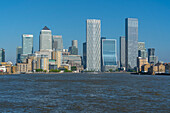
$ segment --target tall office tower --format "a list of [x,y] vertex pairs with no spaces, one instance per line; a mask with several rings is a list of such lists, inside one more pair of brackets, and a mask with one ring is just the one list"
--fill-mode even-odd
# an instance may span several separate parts
[[126,18],[125,25],[125,32],[126,36],[125,37],[126,53],[125,58],[126,56],[126,70],[133,69],[137,66],[138,49],[138,19],[134,18]]
[[23,34],[22,37],[22,50],[23,50],[22,54],[32,54],[33,52],[33,35],[27,34]]
[[120,38],[120,67],[123,68],[124,67],[125,69],[125,38],[126,37],[122,36]]
[[76,46],[74,47],[78,48],[78,41],[76,40],[72,40],[72,46]]
[[115,70],[117,69],[117,53],[116,40],[114,39],[102,39],[102,47],[101,45],[102,49],[102,54],[101,52],[102,56],[102,71],[109,71],[110,69]]
[[103,62],[102,55],[102,40],[107,38],[105,37],[101,37],[101,70],[102,68],[103,63],[102,60]]
[[62,51],[63,49],[63,40],[61,35],[53,35],[53,40],[52,49],[58,51]]
[[145,46],[145,42],[138,42],[138,57],[145,58],[147,58],[147,52]]
[[43,50],[52,50],[52,37],[51,30],[47,27],[46,26],[41,30],[39,38],[39,47],[40,51]]
[[78,55],[78,45],[77,40],[72,40],[72,45],[73,46],[69,47],[69,50],[70,54],[74,55]]
[[101,22],[100,20],[92,19],[88,19],[86,22],[86,50],[87,54],[86,65],[86,70],[91,71],[101,71],[101,41],[100,43],[101,39]]
[[16,48],[16,63],[21,63],[21,60],[22,48],[23,47],[19,46]]
[[86,42],[84,42],[83,45],[83,66],[85,70],[86,68],[86,60],[87,56],[86,51]]
[[155,64],[158,63],[158,58],[159,57],[155,56],[155,49],[153,48],[149,48],[148,51],[148,62],[151,63]]
[[148,51],[148,56],[155,56],[155,48],[149,48]]
[[0,51],[0,65],[1,63],[1,62],[5,62],[5,49],[1,48]]

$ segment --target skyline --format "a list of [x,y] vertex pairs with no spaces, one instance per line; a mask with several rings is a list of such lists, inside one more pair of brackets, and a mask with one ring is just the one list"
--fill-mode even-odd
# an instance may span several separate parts
[[[0,34],[1,40],[0,44],[0,48],[4,48],[6,52],[6,61],[11,60],[9,61],[15,62],[16,47],[22,45],[22,34],[34,34],[34,51],[38,51],[39,39],[39,34],[41,29],[46,25],[51,30],[53,35],[62,35],[64,44],[63,45],[66,50],[71,45],[71,40],[78,40],[79,53],[82,55],[83,47],[83,43],[86,39],[86,27],[85,23],[87,19],[91,19],[92,18],[101,20],[101,27],[102,37],[106,37],[108,39],[117,39],[117,45],[119,48],[119,36],[125,36],[125,18],[133,17],[138,18],[139,22],[139,42],[146,42],[146,48],[155,48],[156,52],[156,56],[158,56],[160,61],[170,62],[170,58],[168,58],[170,53],[166,52],[170,50],[168,46],[169,38],[168,40],[169,32],[169,24],[170,16],[167,15],[170,10],[170,2],[166,1],[162,2],[158,0],[153,2],[153,0],[147,1],[146,0],[137,2],[133,0],[126,2],[125,0],[121,0],[124,2],[112,1],[107,1],[101,0],[97,3],[96,1],[92,1],[91,4],[88,4],[88,0],[82,3],[79,1],[69,1],[65,2],[53,1],[44,2],[46,3],[31,0],[29,1],[23,1],[20,0],[16,1],[12,1],[7,5],[8,1],[4,1],[0,6],[2,17],[0,20],[1,21]],[[133,7],[131,7],[135,4],[137,4]],[[128,9],[129,7],[132,9]],[[80,9],[79,11],[76,9]],[[141,5],[138,7],[136,6]]]

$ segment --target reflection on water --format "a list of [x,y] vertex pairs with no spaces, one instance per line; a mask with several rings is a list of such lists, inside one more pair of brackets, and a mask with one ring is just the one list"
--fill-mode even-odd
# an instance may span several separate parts
[[0,112],[48,112],[162,112],[166,113],[170,111],[170,76],[143,76],[124,74],[101,74],[97,75],[87,74],[52,74],[50,75],[14,75],[0,76]]

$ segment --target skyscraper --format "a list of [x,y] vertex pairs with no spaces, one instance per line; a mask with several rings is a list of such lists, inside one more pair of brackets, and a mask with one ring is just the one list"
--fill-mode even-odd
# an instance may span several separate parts
[[21,57],[22,51],[22,47],[18,46],[16,49],[16,63],[21,63]]
[[100,20],[92,19],[88,19],[86,22],[86,50],[87,54],[86,52],[87,57],[86,62],[86,70],[91,71],[101,71],[101,41],[100,43],[101,37],[101,22]]
[[102,56],[102,71],[109,71],[110,69],[115,70],[116,70],[117,66],[117,53],[116,40],[114,39],[102,39],[102,54],[101,52]]
[[159,57],[155,56],[155,49],[153,48],[149,48],[148,51],[148,62],[151,63],[155,64],[158,63],[158,58]]
[[61,35],[53,35],[53,40],[52,49],[58,51],[62,51],[63,49],[63,40]]
[[126,49],[126,70],[133,69],[137,66],[138,49],[138,19],[134,18],[126,18],[125,25],[125,33],[126,37],[125,35]]
[[72,46],[76,46],[74,47],[78,48],[78,41],[76,40],[72,40]]
[[51,30],[47,27],[46,26],[41,30],[39,38],[39,47],[40,51],[43,50],[52,50],[52,37]]
[[145,46],[145,42],[138,42],[138,57],[147,58],[147,52]]
[[77,40],[72,40],[72,45],[73,46],[69,47],[69,50],[70,54],[74,55],[78,55],[78,45]]
[[85,70],[86,68],[86,63],[87,57],[86,46],[86,42],[84,42],[83,45],[83,66]]
[[120,38],[120,67],[125,67],[125,38],[126,37],[122,36]]
[[1,48],[0,51],[0,65],[1,63],[1,62],[5,62],[5,49]]
[[33,52],[33,35],[27,34],[23,34],[22,37],[22,50],[23,50],[22,54],[32,54]]
[[149,48],[148,51],[148,56],[155,56],[155,48]]

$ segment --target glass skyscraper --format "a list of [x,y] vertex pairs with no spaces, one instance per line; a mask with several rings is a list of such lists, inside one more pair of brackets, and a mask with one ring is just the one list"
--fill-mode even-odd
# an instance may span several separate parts
[[133,69],[137,66],[138,49],[138,19],[134,18],[126,18],[125,25],[125,33],[126,51],[125,50],[126,54],[126,70]]
[[0,51],[0,65],[1,63],[1,62],[5,62],[5,49],[1,48]]
[[52,50],[52,37],[51,30],[47,27],[46,26],[41,30],[39,40],[39,47],[40,51],[43,50]]
[[63,40],[61,35],[53,35],[53,42],[52,46],[53,50],[60,51],[64,50],[63,49]]
[[126,37],[122,36],[120,38],[120,67],[125,67],[125,38]]
[[22,46],[21,48],[20,46],[16,48],[16,63],[21,63],[21,58],[22,50]]
[[145,46],[145,42],[138,42],[138,57],[147,58],[147,52]]
[[33,35],[27,34],[23,34],[22,37],[22,51],[23,49],[22,54],[32,54],[33,52]]
[[87,54],[86,61],[86,70],[89,71],[101,71],[101,22],[100,20],[92,19],[88,19],[86,22],[86,56]]
[[109,69],[115,70],[117,66],[117,51],[116,40],[114,39],[102,39],[102,70],[105,71],[109,71]]

